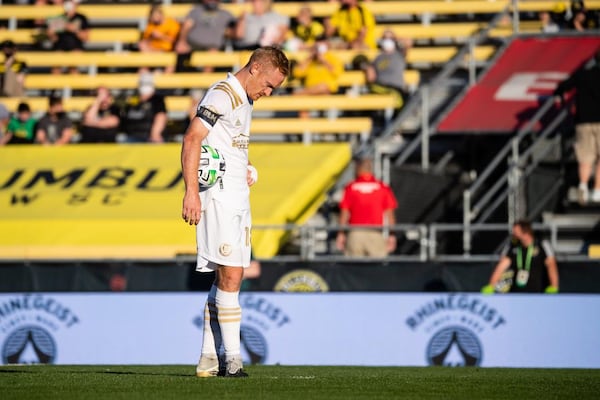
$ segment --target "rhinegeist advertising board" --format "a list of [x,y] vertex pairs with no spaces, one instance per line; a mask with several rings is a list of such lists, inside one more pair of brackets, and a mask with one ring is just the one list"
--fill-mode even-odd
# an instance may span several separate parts
[[[159,145],[80,144],[58,147],[30,145],[0,147],[0,258],[170,258],[179,254],[196,254],[195,228],[184,223],[181,214],[184,186],[180,163],[180,144],[171,143]],[[259,180],[250,190],[254,225],[273,225],[302,220],[350,160],[350,150],[347,144],[317,144],[310,146],[295,144],[278,144],[275,150],[273,145],[258,143],[252,145],[251,160],[259,172]],[[285,232],[271,229],[267,231],[252,230],[252,245],[256,256],[267,257],[274,255]]]

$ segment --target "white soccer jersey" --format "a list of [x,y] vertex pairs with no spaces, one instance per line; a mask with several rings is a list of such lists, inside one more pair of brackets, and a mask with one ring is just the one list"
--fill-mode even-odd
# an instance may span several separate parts
[[248,151],[252,105],[240,83],[234,75],[228,74],[227,79],[218,82],[209,89],[199,104],[196,115],[207,128],[209,132],[203,144],[207,144],[217,149],[223,154],[226,165],[222,182],[201,193],[202,207],[202,216],[197,228],[198,262],[197,269],[204,272],[214,270],[217,265],[249,267],[250,258],[250,240],[251,218],[249,196],[249,187],[247,181]]
[[224,155],[226,167],[222,181],[222,185],[216,185],[211,191],[214,198],[229,204],[234,204],[242,208],[249,208],[249,188],[247,184],[248,149],[250,137],[250,127],[253,104],[248,98],[245,91],[236,77],[232,74],[228,74],[227,79],[218,82],[210,87],[198,106],[196,115],[210,131],[203,143],[218,149]]

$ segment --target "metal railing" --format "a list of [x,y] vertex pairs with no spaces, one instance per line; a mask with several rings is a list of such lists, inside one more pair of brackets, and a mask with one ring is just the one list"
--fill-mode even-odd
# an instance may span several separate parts
[[[409,243],[413,243],[417,250],[411,254],[394,253],[379,261],[433,262],[454,261],[485,262],[497,260],[500,251],[510,236],[511,224],[490,224],[480,223],[469,226],[472,232],[489,232],[501,234],[502,239],[490,241],[487,247],[494,250],[472,255],[472,243],[463,244],[462,251],[452,253],[441,251],[438,246],[442,235],[448,236],[453,234],[462,235],[464,227],[461,223],[433,223],[431,224],[401,224],[391,225],[384,228],[380,226],[341,226],[337,225],[317,226],[288,224],[284,225],[259,225],[253,226],[253,231],[270,230],[276,230],[285,231],[290,241],[297,242],[297,252],[278,255],[269,259],[277,261],[298,261],[302,260],[330,262],[341,261],[368,261],[372,262],[377,259],[369,258],[349,258],[337,249],[332,249],[328,242],[335,242],[335,238],[331,234],[342,230],[346,231],[354,229],[375,228],[383,229],[384,233],[392,232]],[[531,225],[537,234],[543,235],[550,243],[555,250],[561,236],[568,233],[569,229],[554,223],[536,223]],[[557,259],[561,260],[578,261],[589,260],[589,255],[581,253],[556,253]],[[473,240],[472,234],[469,239]]]

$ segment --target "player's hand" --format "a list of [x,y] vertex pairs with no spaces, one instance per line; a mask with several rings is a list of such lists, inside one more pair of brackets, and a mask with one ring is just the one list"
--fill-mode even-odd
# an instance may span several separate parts
[[258,173],[255,167],[251,165],[248,165],[247,170],[247,182],[249,186],[251,186],[257,182],[258,178]]
[[185,193],[183,201],[182,213],[182,217],[186,223],[189,223],[189,225],[196,225],[199,223],[201,215],[201,203],[199,194],[195,193]]

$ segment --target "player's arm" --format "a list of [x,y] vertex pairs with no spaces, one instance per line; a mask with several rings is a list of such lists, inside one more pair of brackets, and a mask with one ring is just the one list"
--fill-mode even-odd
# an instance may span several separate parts
[[197,225],[200,219],[201,205],[199,194],[198,169],[202,142],[208,134],[208,129],[199,118],[193,118],[190,124],[183,139],[181,154],[181,159],[182,173],[185,185],[185,192],[183,201],[182,214],[183,219],[191,225]]

